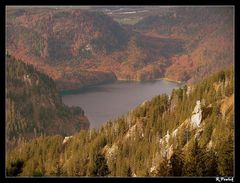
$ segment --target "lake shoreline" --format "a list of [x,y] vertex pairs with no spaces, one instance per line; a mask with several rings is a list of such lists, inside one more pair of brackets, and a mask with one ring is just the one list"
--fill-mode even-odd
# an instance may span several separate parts
[[184,84],[184,82],[182,81],[175,80],[168,78],[162,77],[164,78],[159,78],[148,80],[143,80],[129,79],[119,79],[116,81],[127,81],[142,82],[153,81],[164,80],[176,83],[180,84]]
[[78,94],[78,93],[83,91],[86,90],[102,85],[107,84],[112,84],[116,82],[147,82],[163,80],[179,84],[183,84],[186,82],[170,79],[171,78],[167,78],[163,77],[165,78],[159,78],[148,80],[144,80],[128,79],[118,79],[114,81],[100,82],[102,83],[91,85],[87,85],[77,89],[67,90],[61,90],[60,93],[61,96],[72,94]]
[[140,105],[145,101],[151,100],[153,97],[158,96],[164,93],[170,95],[173,89],[181,87],[180,83],[168,81],[161,79],[156,80],[139,82],[133,81],[117,81],[113,83],[103,85],[93,86],[88,89],[81,90],[75,91],[75,94],[65,92],[66,95],[62,96],[62,100],[65,105],[70,106],[77,106],[81,107],[84,111],[90,122],[90,128],[97,128],[101,126],[105,122],[111,119],[114,119],[125,114]]

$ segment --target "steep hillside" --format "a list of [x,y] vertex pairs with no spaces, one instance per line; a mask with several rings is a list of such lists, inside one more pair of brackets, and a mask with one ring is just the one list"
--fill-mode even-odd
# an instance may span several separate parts
[[64,61],[78,60],[80,62],[84,58],[90,57],[92,55],[99,55],[123,48],[126,45],[128,37],[123,28],[121,27],[109,17],[99,12],[90,12],[83,10],[72,10],[52,9],[31,8],[27,9],[10,9],[7,13],[8,19],[7,23],[8,47],[13,49],[20,48],[23,50],[23,54],[31,55],[43,58],[54,65],[55,64]]
[[[80,67],[83,61],[89,58],[95,58],[110,53],[114,51],[123,49],[126,45],[128,40],[128,36],[124,29],[120,27],[118,23],[114,22],[110,17],[106,16],[102,13],[94,12],[90,12],[83,10],[75,10],[67,9],[67,10],[48,8],[32,8],[26,9],[22,8],[12,9],[10,8],[7,12],[7,50],[12,55],[34,65],[37,69],[42,71],[51,76],[54,80],[58,81],[61,80],[59,88],[64,88],[65,85],[73,82],[77,84],[77,87],[88,84],[94,84],[105,81],[115,80],[115,75],[109,71],[104,72],[98,71],[94,71],[97,69],[84,70]],[[59,69],[65,62],[70,69],[70,73],[66,74],[64,70]],[[84,62],[83,65],[87,66]],[[61,83],[64,83],[62,87]]]
[[158,78],[163,76],[165,67],[168,66],[168,57],[179,54],[183,49],[183,43],[179,40],[151,38],[137,34],[123,28],[109,17],[100,12],[62,8],[55,9],[51,8],[32,8],[26,9],[22,8],[9,8],[7,11],[7,48],[8,52],[16,57],[34,65],[39,70],[47,74],[57,82],[57,86],[61,89],[76,89],[84,86],[103,82],[112,81],[117,79],[122,80],[145,80]]
[[22,176],[36,175],[75,176],[171,176],[233,176],[233,143],[234,137],[233,104],[233,68],[219,72],[195,85],[174,90],[170,96],[165,94],[154,97],[151,101],[146,101],[127,115],[112,121],[108,121],[99,131],[92,130],[88,131],[83,131],[72,137],[53,136],[36,138],[29,143],[23,143],[7,154],[8,175],[13,175],[13,170],[16,164],[21,164],[19,171]]
[[229,66],[233,63],[233,10],[232,8],[224,7],[177,7],[173,8],[172,7],[170,12],[164,15],[160,15],[150,16],[144,19],[135,25],[136,30],[146,35],[154,37],[162,37],[166,38],[179,39],[185,42],[185,47],[184,51],[181,55],[172,57],[170,66],[166,68],[165,76],[175,80],[181,80],[190,82],[197,81],[204,76],[208,75],[222,68]]
[[15,60],[12,56],[6,55],[6,74],[7,79],[6,92],[6,125],[7,141],[11,142],[15,142],[15,140],[27,139],[43,135],[52,135],[57,134],[68,135],[76,133],[83,129],[89,129],[89,123],[87,118],[84,114],[84,111],[79,107],[68,107],[63,104],[56,88],[54,81],[46,75],[37,71],[31,66]]
[[[10,54],[33,65],[40,71],[45,73],[57,82],[57,87],[62,90],[76,89],[89,85],[117,80],[147,80],[165,77],[174,80],[193,82],[220,69],[230,66],[233,62],[233,8],[219,7],[185,7],[168,8],[166,12],[154,10],[154,15],[143,19],[135,25],[126,27],[121,25],[113,20],[113,18],[101,12],[81,9],[67,8],[32,8],[7,8],[7,15],[6,29],[7,33],[7,49]],[[153,15],[147,7],[144,11],[144,17],[148,14]]]

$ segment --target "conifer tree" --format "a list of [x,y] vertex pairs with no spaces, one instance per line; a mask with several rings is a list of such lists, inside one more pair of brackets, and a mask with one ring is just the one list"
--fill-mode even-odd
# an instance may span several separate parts
[[182,156],[181,152],[178,149],[177,151],[173,153],[172,157],[170,158],[171,170],[173,176],[181,176],[182,174],[183,163]]
[[62,169],[62,168],[59,161],[58,160],[55,164],[55,166],[53,172],[51,172],[51,175],[60,176],[63,174]]
[[233,176],[233,140],[229,138],[230,139],[228,139],[224,141],[220,144],[220,148],[218,154],[218,171],[221,176]]
[[204,148],[200,148],[198,144],[198,142],[196,146],[195,145],[196,151],[196,176],[202,176],[206,175],[206,173],[207,167],[206,166],[207,156]]
[[10,166],[11,167],[7,168],[7,176],[18,176],[21,172],[22,174],[24,163],[24,161],[22,160],[17,160],[13,162],[12,161]]
[[205,162],[206,169],[205,174],[207,176],[216,176],[218,175],[217,168],[217,161],[215,153],[213,150],[209,150],[211,151],[207,152],[207,158]]
[[195,140],[190,142],[189,142],[186,152],[184,153],[185,159],[184,157],[183,173],[184,176],[196,176],[196,147],[197,145]]
[[163,157],[160,161],[159,167],[158,167],[157,171],[156,176],[169,176],[170,172],[170,165],[169,167],[168,161],[166,157]]
[[100,153],[98,153],[96,157],[95,163],[93,171],[93,176],[106,176],[110,174],[109,168],[108,167],[107,162],[104,156]]
[[127,176],[130,177],[132,176],[132,171],[130,166],[129,165],[127,172]]

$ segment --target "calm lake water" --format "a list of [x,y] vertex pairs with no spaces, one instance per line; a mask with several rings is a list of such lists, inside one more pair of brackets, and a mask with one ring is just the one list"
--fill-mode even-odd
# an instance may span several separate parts
[[133,82],[119,81],[114,83],[98,85],[83,89],[73,93],[67,92],[62,93],[62,97],[63,103],[69,106],[80,106],[85,112],[90,122],[90,128],[98,128],[105,122],[110,119],[113,119],[121,115],[126,114],[130,110],[136,107],[140,104],[146,100],[148,100],[157,95],[164,93],[171,94],[172,89],[180,87],[182,85],[177,83],[164,80],[155,80],[157,81],[137,82]]

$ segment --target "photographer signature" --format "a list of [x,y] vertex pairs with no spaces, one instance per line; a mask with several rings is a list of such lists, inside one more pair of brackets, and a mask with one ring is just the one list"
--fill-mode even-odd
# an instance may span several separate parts
[[234,182],[234,178],[232,177],[216,177],[216,181],[220,182],[225,181],[229,181]]

